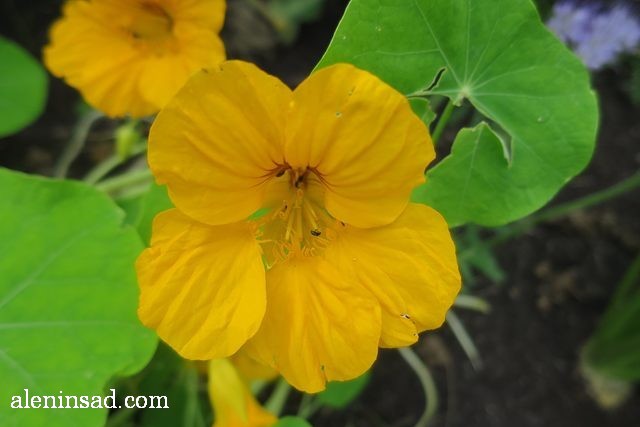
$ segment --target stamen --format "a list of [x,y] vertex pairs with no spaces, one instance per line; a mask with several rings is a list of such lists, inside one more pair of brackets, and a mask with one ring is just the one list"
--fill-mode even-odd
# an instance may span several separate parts
[[289,198],[282,201],[282,205],[265,216],[265,222],[260,222],[260,226],[269,230],[269,239],[259,239],[268,246],[269,260],[270,265],[284,261],[292,256],[298,255],[307,257],[318,256],[335,237],[333,229],[337,224],[327,211],[313,199],[309,198],[306,179],[309,170],[299,170],[287,169],[290,180],[289,186]]
[[295,237],[296,243],[300,243],[302,241],[303,235],[303,224],[302,211],[303,210],[298,207],[296,210],[296,235]]
[[314,231],[320,234],[319,227],[317,221],[318,217],[313,208],[308,200],[303,199],[302,204],[302,208],[304,216],[305,214],[305,218],[311,226],[312,230],[311,229],[311,234],[315,236]]
[[285,234],[284,239],[285,241],[289,241],[291,237],[291,233],[293,229],[295,216],[295,215],[292,209],[288,214],[287,217],[287,221]]

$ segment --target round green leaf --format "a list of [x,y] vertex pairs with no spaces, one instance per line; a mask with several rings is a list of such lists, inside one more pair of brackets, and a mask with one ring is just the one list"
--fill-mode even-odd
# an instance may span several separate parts
[[27,52],[15,43],[0,37],[0,138],[18,131],[36,119],[43,111],[46,99],[48,82],[46,74],[41,65]]
[[[443,213],[451,226],[471,221],[485,225],[498,225],[523,217],[547,203],[565,183],[582,170],[590,160],[594,146],[598,116],[595,96],[590,88],[588,74],[578,59],[544,27],[531,0],[352,0],[319,67],[340,62],[350,62],[377,75],[405,94],[435,94],[447,96],[459,105],[466,99],[486,117],[495,122],[508,136],[503,145],[504,151],[494,150],[491,158],[480,164],[475,161],[475,144],[457,147],[457,162],[447,157],[428,173],[428,182],[417,194],[417,200],[431,205]],[[432,82],[444,67],[445,71],[437,85]],[[461,166],[460,157],[468,158],[464,170]],[[480,200],[489,200],[488,204],[481,206]]]
[[0,169],[0,186],[3,196],[0,211],[0,376],[2,383],[0,390],[0,425],[25,427],[36,426],[58,427],[79,426],[87,427],[103,425],[108,409],[10,409],[10,402],[17,402],[13,396],[21,396],[21,406],[26,405],[26,388],[31,396],[89,396],[105,394],[103,389],[108,380],[115,375],[129,375],[141,369],[152,356],[156,342],[156,336],[140,324],[136,314],[137,300],[137,287],[133,265],[142,245],[134,230],[121,227],[123,213],[105,196],[92,188],[79,183],[49,180]]

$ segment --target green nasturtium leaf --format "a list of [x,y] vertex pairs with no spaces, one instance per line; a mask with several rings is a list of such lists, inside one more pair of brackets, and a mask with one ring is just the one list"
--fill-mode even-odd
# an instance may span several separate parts
[[482,123],[472,129],[462,129],[455,138],[450,155],[443,161],[444,167],[439,165],[428,172],[428,179],[437,182],[445,182],[449,185],[429,185],[418,187],[415,191],[413,197],[418,200],[428,200],[432,206],[446,206],[447,220],[455,224],[463,222],[470,214],[478,222],[483,224],[490,223],[496,212],[511,210],[513,206],[522,206],[528,203],[530,193],[523,188],[520,192],[515,191],[507,198],[500,196],[501,189],[510,188],[513,179],[506,145],[486,123]]
[[138,293],[133,263],[143,247],[133,228],[122,227],[123,213],[105,195],[84,184],[66,181],[55,181],[0,169],[0,187],[2,191],[2,203],[0,207],[0,379],[0,425],[8,427],[35,427],[102,426],[107,415],[107,409],[11,409],[12,396],[22,396],[21,405],[25,405],[25,388],[33,396],[89,396],[105,394],[104,385],[115,375],[130,375],[141,369],[152,356],[157,340],[154,334],[141,325],[136,314]]
[[152,183],[147,191],[141,195],[131,198],[118,200],[118,204],[126,213],[125,222],[135,227],[139,234],[145,244],[149,245],[153,220],[157,214],[165,210],[171,209],[174,206],[168,196],[166,187]]
[[310,423],[303,418],[292,416],[288,416],[280,419],[273,427],[312,427]]
[[[426,91],[442,68],[446,68],[437,86],[427,93],[447,96],[459,105],[466,100],[509,135],[511,141],[505,141],[505,151],[487,147],[494,152],[477,164],[474,154],[478,149],[477,145],[467,143],[457,149],[457,158],[447,157],[427,173],[428,181],[418,193],[416,200],[431,205],[443,213],[451,226],[471,222],[492,226],[503,224],[525,216],[547,203],[563,185],[586,166],[593,152],[598,118],[596,99],[590,88],[588,74],[578,59],[544,27],[531,0],[352,0],[319,67],[346,61],[374,73],[400,91],[408,95]],[[464,164],[459,159],[469,157]]]
[[435,112],[432,110],[430,102],[427,98],[410,98],[410,104],[415,114],[428,126],[432,123],[436,116]]
[[342,382],[331,382],[327,384],[327,389],[317,395],[318,401],[327,406],[337,409],[342,409],[346,407],[359,396],[369,382],[370,378],[370,374],[368,372],[363,375],[353,380]]
[[27,52],[16,44],[0,36],[0,138],[18,131],[29,124],[39,116],[44,108],[47,92],[48,82],[46,74],[41,65]]

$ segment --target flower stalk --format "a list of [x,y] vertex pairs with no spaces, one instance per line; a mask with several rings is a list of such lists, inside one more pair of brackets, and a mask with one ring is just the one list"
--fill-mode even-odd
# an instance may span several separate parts
[[427,427],[437,412],[438,406],[438,393],[436,385],[432,375],[426,364],[421,359],[410,347],[398,349],[400,354],[415,373],[423,389],[425,397],[425,408],[423,413],[414,427]]

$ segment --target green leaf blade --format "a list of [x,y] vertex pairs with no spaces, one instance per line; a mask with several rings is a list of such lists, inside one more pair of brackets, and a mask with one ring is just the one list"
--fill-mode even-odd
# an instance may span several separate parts
[[370,380],[370,375],[368,372],[363,375],[353,380],[342,382],[331,382],[327,384],[327,389],[317,395],[318,401],[324,405],[337,409],[342,409],[346,407],[357,398],[368,384]]
[[15,133],[35,120],[43,111],[46,100],[48,84],[47,76],[41,65],[27,52],[16,44],[0,36],[0,138]]
[[[448,96],[459,106],[466,98],[479,111],[508,133],[508,175],[494,175],[492,168],[477,170],[483,185],[475,185],[476,191],[514,199],[506,206],[488,207],[480,215],[469,209],[459,213],[458,204],[430,194],[445,191],[455,195],[465,189],[451,186],[451,179],[464,172],[445,159],[436,176],[430,173],[419,200],[441,211],[452,226],[472,222],[484,225],[500,225],[525,216],[546,204],[567,181],[584,169],[593,152],[598,119],[596,99],[590,88],[588,74],[578,59],[543,26],[532,3],[526,0],[414,0],[403,2],[388,0],[352,0],[329,48],[318,67],[346,61],[372,72],[406,95],[424,92],[442,67],[447,68],[438,85],[429,94]],[[493,163],[499,166],[503,157],[496,152]],[[468,205],[477,204],[477,200],[470,199]]]
[[[102,395],[105,384],[115,375],[129,375],[141,369],[151,357],[157,341],[155,335],[140,324],[136,316],[137,288],[133,264],[142,246],[134,231],[121,227],[123,214],[106,196],[82,184],[36,178],[0,169],[0,185],[3,189],[3,205],[0,209],[0,374],[3,379],[0,399],[8,403],[14,395],[24,396],[25,387],[33,395],[58,396],[62,395],[83,396]],[[15,410],[7,404],[0,411],[0,425],[62,427],[71,425],[102,426],[107,413],[106,409],[55,409]]]

